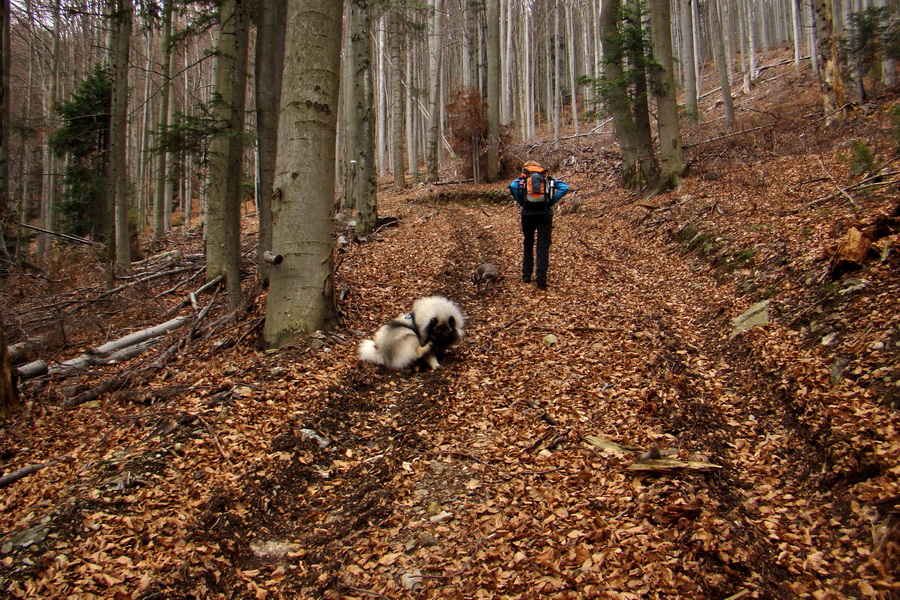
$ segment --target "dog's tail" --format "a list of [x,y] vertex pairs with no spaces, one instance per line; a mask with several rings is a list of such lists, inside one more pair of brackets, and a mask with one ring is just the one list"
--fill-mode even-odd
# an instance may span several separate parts
[[366,339],[361,342],[359,346],[358,353],[360,359],[367,362],[377,364],[383,364],[382,361],[381,356],[375,343],[373,340]]

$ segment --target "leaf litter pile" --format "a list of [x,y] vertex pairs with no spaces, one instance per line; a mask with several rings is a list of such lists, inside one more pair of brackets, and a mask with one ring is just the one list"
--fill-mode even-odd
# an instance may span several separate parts
[[[253,234],[245,240],[247,306],[231,314],[221,293],[203,287],[200,235],[176,233],[111,294],[90,255],[8,278],[3,313],[10,343],[39,339],[27,359],[48,362],[51,373],[20,381],[25,408],[4,426],[0,455],[4,475],[32,468],[0,491],[0,587],[11,598],[618,598],[899,598],[900,505],[900,319],[898,176],[892,167],[895,98],[887,95],[829,131],[823,128],[815,85],[784,67],[749,95],[737,97],[743,135],[730,136],[714,121],[686,132],[691,173],[679,191],[645,199],[617,188],[620,166],[604,135],[570,139],[557,150],[531,149],[574,189],[555,218],[548,290],[521,282],[519,217],[502,184],[426,186],[401,194],[380,188],[380,212],[398,220],[363,242],[339,225],[336,259],[342,326],[276,352],[259,349],[266,294],[252,282]],[[388,320],[409,311],[415,298],[436,293],[457,301],[466,316],[466,335],[434,371],[393,372],[357,362],[357,345]],[[136,355],[101,361],[89,349],[180,316],[184,319]],[[504,277],[496,295],[477,294],[470,273],[483,262],[496,263]],[[866,173],[853,168],[853,143],[866,143],[878,162]]]

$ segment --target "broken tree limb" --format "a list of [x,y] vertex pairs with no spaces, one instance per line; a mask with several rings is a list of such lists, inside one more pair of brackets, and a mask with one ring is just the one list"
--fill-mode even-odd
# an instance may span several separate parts
[[29,465],[7,474],[0,477],[0,488],[7,486],[17,481],[46,467],[52,466],[67,459],[65,458],[58,458],[48,462]]
[[92,365],[105,364],[109,362],[126,360],[144,351],[156,344],[147,344],[147,342],[187,323],[189,318],[185,316],[181,316],[158,325],[130,334],[119,339],[89,350],[79,357],[48,367],[44,361],[35,361],[19,368],[18,372],[20,379],[27,379],[45,374],[65,374],[84,369]]
[[88,350],[87,353],[96,356],[104,356],[116,351],[145,341],[159,336],[173,329],[179,328],[190,320],[185,316],[180,316],[155,326],[141,330],[125,336],[116,340]]
[[663,473],[681,470],[690,470],[703,471],[713,469],[722,469],[720,465],[696,461],[684,461],[666,458],[659,458],[635,462],[628,466],[627,470],[634,471]]
[[69,234],[60,233],[47,229],[22,223],[18,223],[19,226],[63,239],[87,245],[91,245],[100,246],[100,243],[80,237]]
[[131,374],[125,373],[107,380],[100,384],[78,395],[66,400],[61,404],[65,407],[75,407],[95,399],[106,392],[119,389],[127,383]]
[[277,265],[282,263],[284,259],[283,255],[279,254],[274,254],[270,251],[266,250],[263,254],[263,258],[266,263],[274,265]]
[[191,303],[191,296],[198,296],[219,284],[222,280],[222,276],[218,276],[191,293],[183,300],[168,310],[163,316],[169,316],[175,313],[184,306]]
[[771,123],[729,134],[705,140],[702,140],[692,144],[683,144],[681,149],[689,149],[700,145],[733,137],[759,130],[773,127],[776,123]]
[[22,366],[17,369],[17,374],[20,380],[25,380],[41,376],[47,374],[49,367],[48,362],[41,360],[37,360]]

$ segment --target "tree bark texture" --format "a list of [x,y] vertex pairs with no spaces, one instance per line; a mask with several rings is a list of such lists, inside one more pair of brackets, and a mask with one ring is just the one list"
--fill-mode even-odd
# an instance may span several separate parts
[[391,59],[391,96],[392,134],[391,169],[394,180],[394,189],[405,189],[407,185],[405,174],[404,145],[404,103],[403,96],[404,90],[403,81],[404,75],[402,67],[403,45],[402,16],[400,7],[396,6],[392,9],[390,17],[389,43]]
[[248,20],[246,0],[225,0],[220,9],[220,29],[217,47],[215,115],[217,130],[210,144],[210,187],[208,208],[206,253],[207,257],[206,277],[208,281],[220,276],[224,277],[230,305],[235,308],[241,301],[240,278],[240,211],[243,177],[243,141],[246,77],[246,62],[248,50]]
[[605,58],[605,76],[610,85],[607,100],[607,105],[613,120],[614,134],[619,145],[623,161],[623,175],[622,185],[628,188],[633,188],[639,186],[639,160],[637,132],[631,111],[626,87],[622,82],[624,74],[624,54],[617,28],[617,14],[620,8],[620,0],[603,0],[600,15],[602,45]]
[[[8,419],[14,409],[21,405],[13,376],[13,372],[7,350],[7,347],[2,319],[0,319],[0,420]],[[8,9],[8,0],[0,0],[5,5],[4,9]],[[9,15],[8,11],[4,14]]]
[[812,4],[815,23],[816,50],[821,66],[820,79],[821,83],[826,126],[830,125],[837,120],[843,120],[846,101],[845,87],[841,72],[841,65],[839,53],[840,45],[840,40],[834,28],[834,14],[831,0],[813,0]]
[[[172,26],[172,0],[166,0],[163,9],[162,54],[162,62],[161,66],[162,76],[158,128],[161,136],[170,123],[171,85],[172,87],[171,74],[172,42],[171,38]],[[156,185],[153,208],[153,242],[158,242],[164,237],[169,225],[166,203],[166,184],[172,174],[168,172],[170,153],[166,151],[160,151],[157,157],[157,171]]]
[[287,0],[268,0],[260,3],[259,7],[255,65],[256,75],[255,82],[259,164],[258,168],[259,188],[258,207],[259,211],[258,270],[260,278],[268,282],[270,266],[262,257],[265,252],[272,249],[272,215],[271,208],[277,152],[277,134],[278,130],[284,53]]
[[487,145],[485,178],[488,183],[496,182],[499,177],[500,117],[500,83],[501,73],[499,0],[487,0]]
[[288,7],[284,76],[273,204],[273,251],[285,259],[271,271],[264,336],[265,343],[271,347],[280,347],[312,332],[330,326],[335,318],[332,226],[334,201],[334,175],[340,58],[342,4],[340,0],[289,0]]
[[348,17],[347,78],[345,91],[348,123],[344,143],[344,164],[347,186],[343,193],[348,197],[346,204],[355,208],[357,221],[356,232],[361,235],[366,235],[374,231],[377,215],[377,179],[375,165],[375,122],[372,59],[372,41],[368,0],[348,0]]
[[679,115],[674,76],[674,64],[670,24],[671,17],[669,0],[650,0],[650,14],[653,55],[657,65],[652,71],[653,89],[657,104],[658,120],[658,133],[661,163],[660,181],[658,186],[659,190],[677,189],[681,183],[681,176],[684,169],[684,162],[681,150],[681,142],[679,122]]
[[697,122],[699,118],[699,112],[696,70],[696,58],[694,53],[693,24],[691,2],[697,0],[678,0],[680,12],[681,48],[681,57],[683,64],[683,73],[685,102],[688,116],[692,121]]
[[9,130],[11,112],[10,107],[10,7],[9,0],[0,0],[0,256],[8,260],[9,256],[6,247],[4,230],[6,226],[11,207],[9,172],[10,157]]
[[[715,62],[718,69],[719,78],[724,105],[726,123],[729,128],[733,128],[735,124],[735,115],[733,101],[725,58],[725,48],[718,8],[718,0],[710,0],[709,6],[710,10],[710,16],[709,14],[713,49]],[[752,45],[749,53],[753,54]]]
[[131,258],[130,254],[128,174],[127,154],[128,136],[128,80],[133,14],[133,6],[131,0],[114,0],[113,27],[112,43],[110,47],[112,71],[112,100],[110,120],[110,167],[111,179],[108,183],[108,191],[113,195],[110,204],[114,220],[116,266],[120,272],[130,271]]
[[432,16],[432,31],[429,40],[429,54],[428,77],[429,92],[428,109],[428,127],[426,157],[426,181],[435,183],[439,178],[440,110],[440,85],[442,54],[442,48],[441,39],[443,35],[443,0],[434,0]]

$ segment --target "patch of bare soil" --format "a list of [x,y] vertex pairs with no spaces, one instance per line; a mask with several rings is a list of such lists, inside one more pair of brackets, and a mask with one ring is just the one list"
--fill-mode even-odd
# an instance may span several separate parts
[[[549,290],[521,282],[519,213],[505,198],[505,186],[426,186],[400,194],[381,189],[381,212],[399,219],[369,242],[341,244],[336,253],[343,325],[279,352],[258,349],[266,293],[247,281],[247,307],[229,314],[220,293],[188,294],[201,288],[198,235],[176,235],[114,293],[105,292],[100,266],[88,256],[11,276],[4,289],[4,318],[13,341],[41,338],[32,355],[56,365],[104,342],[181,314],[190,320],[138,358],[21,381],[26,408],[4,427],[0,455],[4,473],[39,463],[45,467],[5,487],[0,502],[0,586],[10,598],[170,598],[898,598],[898,428],[900,277],[896,175],[892,173],[895,96],[886,93],[833,129],[824,129],[815,85],[787,65],[767,69],[758,88],[737,98],[740,134],[724,130],[711,97],[706,121],[685,131],[691,173],[680,190],[648,199],[619,189],[617,156],[603,134],[569,138],[557,149],[511,148],[552,162],[574,190],[555,219]],[[442,358],[440,369],[397,373],[357,362],[356,345],[389,319],[409,311],[415,297],[443,293],[458,302],[467,318],[465,339]],[[468,276],[482,261],[497,264],[505,277],[496,296],[476,295]],[[868,145],[882,168],[876,179],[852,172],[853,140]],[[852,228],[865,233],[873,246],[854,264],[836,260]],[[734,319],[765,300],[769,321],[735,334]],[[79,395],[117,377],[117,383],[88,401]],[[252,219],[248,218],[247,257],[252,249]]]

